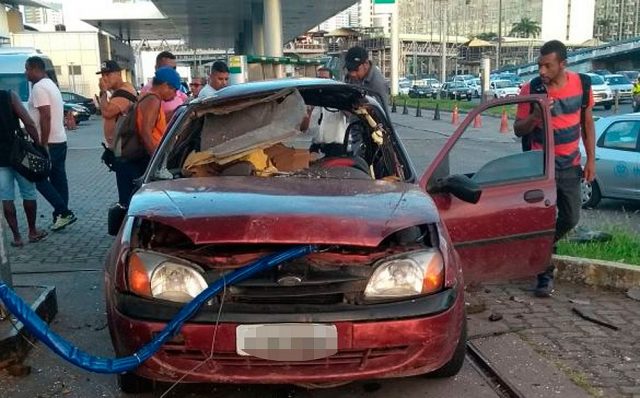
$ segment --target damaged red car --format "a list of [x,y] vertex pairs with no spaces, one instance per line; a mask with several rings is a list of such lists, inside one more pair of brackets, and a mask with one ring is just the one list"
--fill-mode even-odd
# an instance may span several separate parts
[[[421,375],[454,376],[461,368],[465,354],[466,332],[464,297],[464,283],[527,277],[542,271],[550,260],[555,223],[555,185],[551,135],[548,111],[543,112],[542,131],[547,135],[545,151],[507,152],[488,160],[481,157],[483,141],[478,137],[477,156],[456,150],[465,138],[474,140],[479,133],[470,125],[476,116],[489,108],[521,103],[546,107],[545,99],[532,97],[498,100],[472,111],[424,172],[418,174],[381,103],[360,88],[328,80],[306,79],[249,83],[226,88],[207,100],[193,102],[178,110],[133,199],[105,264],[108,323],[117,356],[130,355],[156,336],[184,305],[225,274],[274,252],[303,244],[318,247],[312,254],[282,264],[227,288],[201,308],[168,343],[134,372],[119,376],[119,386],[130,393],[148,386],[149,381],[197,383],[263,383],[294,384],[308,387],[336,385],[357,380]],[[309,138],[299,130],[310,106],[343,115],[346,127],[343,143],[333,147],[331,157],[309,153]]]

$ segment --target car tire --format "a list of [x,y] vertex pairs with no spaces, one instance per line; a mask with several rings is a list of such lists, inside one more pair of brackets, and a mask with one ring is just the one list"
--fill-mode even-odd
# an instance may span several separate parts
[[581,202],[583,208],[596,208],[602,198],[600,189],[598,184],[595,180],[591,183],[589,183],[583,179],[581,181]]
[[133,373],[128,372],[117,375],[117,382],[118,386],[122,392],[129,394],[137,394],[151,392],[154,387],[153,381],[139,376]]
[[449,361],[440,368],[432,372],[426,374],[425,376],[429,378],[446,378],[456,376],[460,371],[463,365],[466,355],[467,331],[466,313],[465,315],[459,340],[452,357]]
[[609,110],[611,110],[612,106],[612,104],[605,104],[604,107],[604,109],[608,111]]

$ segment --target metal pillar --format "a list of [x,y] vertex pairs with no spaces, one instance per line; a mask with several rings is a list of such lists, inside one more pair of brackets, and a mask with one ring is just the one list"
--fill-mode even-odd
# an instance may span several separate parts
[[246,20],[243,24],[243,37],[242,35],[244,54],[255,54],[255,50],[253,38],[254,37],[253,32],[253,20]]
[[264,9],[261,4],[255,3],[252,6],[252,20],[253,26],[252,30],[253,40],[253,46],[255,51],[255,55],[265,55],[264,25]]
[[391,96],[397,96],[399,91],[399,66],[400,54],[399,21],[397,1],[393,7],[391,18]]
[[[7,247],[6,231],[8,230],[4,220],[0,220],[0,279],[4,282],[10,287],[12,287],[12,276]],[[4,308],[2,302],[0,302],[0,320],[4,319],[8,314]]]
[[[265,48],[265,55],[273,57],[283,57],[283,28],[282,17],[281,0],[264,0],[264,26]],[[276,65],[276,77],[280,78],[284,77],[284,71],[282,65]]]
[[446,63],[447,41],[447,15],[448,1],[444,1],[442,5],[442,19],[441,34],[442,38],[441,43],[441,52],[442,50],[441,59],[441,67],[440,76],[442,85],[446,80]]
[[500,71],[501,63],[501,56],[502,28],[502,0],[500,0],[499,3],[499,11],[498,32],[498,40],[496,58],[496,69]]

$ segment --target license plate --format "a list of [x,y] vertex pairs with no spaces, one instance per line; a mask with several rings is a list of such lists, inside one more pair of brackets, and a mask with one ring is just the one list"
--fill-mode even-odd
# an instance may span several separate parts
[[337,329],[335,325],[310,324],[263,324],[259,325],[239,325],[236,329],[236,346],[238,355],[245,356],[251,356],[274,361],[309,361],[328,357],[337,353]]

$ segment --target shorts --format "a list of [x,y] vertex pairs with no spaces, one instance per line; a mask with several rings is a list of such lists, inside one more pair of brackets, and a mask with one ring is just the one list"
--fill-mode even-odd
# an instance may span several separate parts
[[18,183],[21,196],[23,200],[36,200],[37,196],[35,183],[31,182],[18,173],[13,168],[7,167],[0,167],[0,200],[5,201],[11,201],[15,200],[15,185],[14,181]]

